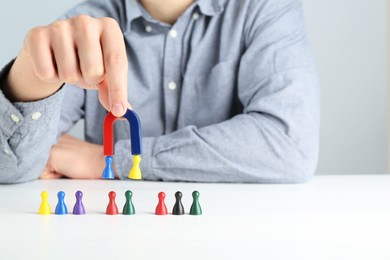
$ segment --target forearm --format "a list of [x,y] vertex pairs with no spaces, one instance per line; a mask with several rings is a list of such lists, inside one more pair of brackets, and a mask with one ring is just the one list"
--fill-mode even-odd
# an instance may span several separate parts
[[[201,128],[190,126],[179,130],[173,133],[155,138],[144,138],[144,149],[145,157],[140,165],[146,179],[153,180],[211,182],[242,182],[273,183],[299,183],[308,180],[314,173],[316,167],[318,154],[318,120],[307,122],[302,127],[302,134],[297,141],[297,136],[291,136],[286,132],[281,124],[273,118],[259,113],[251,113],[240,115],[222,123]],[[116,143],[117,154],[115,158],[115,165],[120,177],[125,178],[131,166],[130,145],[128,139]]]
[[[0,88],[0,183],[11,183],[22,182],[37,179],[41,173],[46,163],[51,145],[55,142],[58,134],[58,126],[60,114],[60,105],[63,95],[61,91],[41,101],[25,103],[21,102],[12,103],[5,97]],[[9,71],[6,67],[0,74],[0,78],[4,78],[5,74]]]

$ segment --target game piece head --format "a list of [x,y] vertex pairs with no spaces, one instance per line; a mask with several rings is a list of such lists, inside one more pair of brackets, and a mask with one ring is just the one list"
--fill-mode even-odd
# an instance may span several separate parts
[[112,156],[106,156],[105,158],[106,164],[111,164],[112,162]]
[[141,156],[140,155],[137,155],[133,156],[133,162],[137,164],[140,164],[141,160]]
[[158,198],[161,200],[165,199],[166,194],[164,192],[160,192],[158,195]]
[[115,199],[116,195],[117,194],[113,191],[110,191],[108,195],[110,199]]
[[125,192],[125,196],[127,199],[131,199],[133,194],[132,193],[130,190],[128,190]]
[[200,193],[199,192],[195,190],[192,194],[192,195],[194,199],[198,199],[200,195]]
[[81,191],[77,191],[75,195],[77,200],[81,200],[83,196],[83,193]]
[[64,199],[65,195],[65,192],[61,191],[57,193],[57,196],[59,200]]
[[182,198],[182,193],[179,191],[178,190],[175,194],[176,199]]
[[42,191],[41,194],[41,198],[45,200],[48,199],[48,192],[46,191]]

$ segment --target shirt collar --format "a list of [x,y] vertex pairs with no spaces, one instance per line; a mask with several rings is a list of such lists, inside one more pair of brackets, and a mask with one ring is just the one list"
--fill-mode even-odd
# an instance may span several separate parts
[[[224,3],[228,0],[197,0],[193,1],[196,2],[199,7],[200,11],[205,15],[213,16],[220,13],[224,10]],[[142,16],[142,12],[140,8],[140,5],[139,0],[128,0],[123,2],[127,3],[126,4],[126,9],[128,24],[130,24],[133,20]]]
[[127,21],[129,25],[133,20],[142,16],[142,14],[139,4],[140,6],[139,0],[125,0],[126,7]]
[[[194,4],[195,3],[199,6],[200,12],[205,15],[212,16],[213,16],[220,13],[224,10],[224,3],[228,0],[194,0]],[[124,1],[125,5],[127,18],[127,26],[129,26],[132,22],[134,20],[138,18],[143,16],[141,4],[140,5],[139,0],[126,0]]]
[[224,3],[227,1],[225,0],[196,0],[200,10],[204,15],[213,16],[220,13],[224,10]]

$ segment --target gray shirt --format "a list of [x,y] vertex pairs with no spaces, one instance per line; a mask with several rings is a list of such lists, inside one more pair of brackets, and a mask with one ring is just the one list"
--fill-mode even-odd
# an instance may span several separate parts
[[[136,0],[92,0],[80,4],[66,13],[63,18],[84,14],[96,17],[112,17],[117,20],[124,34],[129,64],[128,99],[142,121],[143,149],[141,167],[144,179],[171,181],[290,183],[306,181],[315,172],[318,156],[319,130],[319,85],[305,31],[300,0],[196,0],[172,26],[153,19]],[[10,103],[0,91],[0,183],[24,182],[38,178],[46,164],[51,147],[62,133],[69,131],[78,120],[85,118],[85,140],[102,145],[102,127],[106,111],[99,103],[96,91],[80,89],[74,86],[65,85],[59,92],[43,100],[29,103]],[[125,179],[132,164],[128,123],[120,120],[115,126],[115,149],[114,164],[120,178]],[[4,77],[10,65],[2,71]]]

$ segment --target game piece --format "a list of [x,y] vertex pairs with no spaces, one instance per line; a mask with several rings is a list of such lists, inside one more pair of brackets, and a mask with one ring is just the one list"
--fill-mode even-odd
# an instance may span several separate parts
[[199,199],[200,193],[198,191],[194,191],[192,194],[193,198],[193,202],[190,209],[190,215],[202,215],[202,211],[201,207],[199,203]]
[[123,214],[126,215],[131,215],[135,214],[135,210],[134,206],[132,202],[132,195],[133,195],[131,191],[129,190],[128,190],[125,192],[126,202],[123,208]]
[[76,199],[76,202],[73,209],[73,214],[77,215],[81,215],[86,214],[84,206],[82,202],[83,193],[81,191],[77,191],[75,195]]
[[140,168],[141,156],[139,155],[135,155],[133,158],[133,166],[130,171],[128,177],[128,178],[132,179],[136,179],[137,180],[142,179],[141,169]]
[[[141,160],[140,155],[142,153],[141,132],[141,124],[139,118],[135,112],[129,109],[128,110],[123,117],[127,119],[130,125],[130,131],[131,149],[134,156],[134,160],[135,164],[130,172],[128,177],[134,179],[142,179],[142,176],[139,164]],[[114,123],[117,118],[110,111],[106,116],[104,121],[103,134],[103,138],[104,156],[114,156],[114,144],[113,127]],[[102,175],[102,178],[106,178],[105,170]],[[110,169],[107,165],[106,168]]]
[[175,192],[176,202],[173,208],[172,213],[174,215],[181,215],[185,214],[185,211],[181,201],[182,195],[183,194],[179,191]]
[[168,213],[168,211],[164,201],[166,196],[164,192],[160,192],[158,195],[159,201],[155,211],[156,216],[157,215],[167,215]]
[[48,192],[46,191],[42,191],[41,194],[41,199],[42,199],[38,212],[38,214],[45,215],[51,214],[50,206],[48,202]]
[[58,201],[57,205],[55,209],[55,214],[59,215],[63,215],[68,214],[68,211],[66,205],[64,201],[65,196],[65,192],[61,191],[57,193]]
[[116,215],[118,214],[118,210],[117,206],[115,202],[116,193],[114,191],[110,191],[108,195],[109,197],[109,203],[106,210],[106,214],[109,215]]
[[112,156],[106,156],[105,160],[106,162],[106,166],[103,172],[102,177],[102,178],[107,179],[113,179],[115,178],[114,173],[112,169]]

